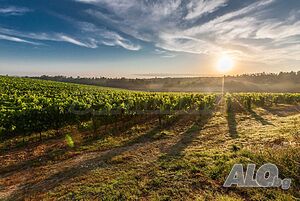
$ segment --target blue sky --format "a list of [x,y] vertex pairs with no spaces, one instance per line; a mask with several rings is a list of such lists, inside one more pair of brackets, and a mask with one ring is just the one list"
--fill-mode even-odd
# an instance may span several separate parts
[[59,74],[89,76],[124,76],[131,77],[136,74],[157,73],[186,74],[216,74],[215,66],[218,59],[225,54],[235,59],[235,67],[231,73],[270,72],[300,70],[300,0],[245,0],[241,1],[233,0],[96,0],[0,0],[0,74],[35,75],[46,74],[55,75]]

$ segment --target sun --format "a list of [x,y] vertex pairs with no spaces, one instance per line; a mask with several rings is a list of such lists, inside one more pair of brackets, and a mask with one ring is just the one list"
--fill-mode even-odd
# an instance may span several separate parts
[[217,70],[222,73],[228,72],[229,71],[233,68],[234,64],[234,60],[229,56],[228,55],[224,55],[221,57],[220,58],[217,64]]

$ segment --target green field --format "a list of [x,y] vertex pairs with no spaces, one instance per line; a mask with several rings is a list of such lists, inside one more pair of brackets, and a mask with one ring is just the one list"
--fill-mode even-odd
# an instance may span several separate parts
[[[237,93],[224,95],[209,93],[170,93],[140,92],[82,85],[2,76],[0,80],[0,133],[1,137],[0,148],[0,199],[7,200],[133,200],[291,200],[300,199],[300,132],[300,93]],[[236,163],[261,165],[268,162],[278,165],[281,178],[292,178],[292,186],[288,191],[277,188],[222,188],[223,184],[232,167]]]

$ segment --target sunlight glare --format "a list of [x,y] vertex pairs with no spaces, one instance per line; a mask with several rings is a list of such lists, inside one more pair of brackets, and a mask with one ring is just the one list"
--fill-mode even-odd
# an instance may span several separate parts
[[219,72],[224,73],[229,71],[233,68],[234,64],[234,60],[229,56],[227,55],[223,55],[219,60],[217,65],[217,69]]

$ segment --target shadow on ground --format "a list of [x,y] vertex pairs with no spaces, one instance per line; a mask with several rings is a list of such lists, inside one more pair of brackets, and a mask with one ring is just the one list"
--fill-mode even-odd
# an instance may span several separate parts
[[263,125],[270,125],[274,126],[275,125],[265,119],[254,111],[252,110],[249,111],[249,112],[251,116],[252,117],[257,121],[261,123]]
[[199,133],[207,123],[212,116],[212,113],[207,113],[209,114],[204,114],[197,118],[197,119],[189,129],[183,133],[179,141],[168,149],[166,155],[174,156],[182,154],[182,153],[199,135]]
[[300,105],[288,105],[280,104],[272,107],[268,107],[266,106],[262,108],[264,109],[270,113],[274,115],[276,115],[280,117],[286,117],[292,115],[300,114]]
[[236,114],[234,110],[232,110],[227,112],[227,116],[226,116],[229,132],[231,138],[238,138],[237,124],[236,119]]
[[[66,146],[62,146],[58,147],[55,147],[55,149],[47,150],[45,154],[33,157],[27,160],[25,160],[6,166],[0,168],[0,173],[1,177],[7,177],[11,175],[16,171],[20,171],[28,168],[39,167],[44,165],[51,161],[55,161],[55,158],[62,156],[72,149],[71,148]],[[113,132],[113,135],[116,136],[121,134],[132,127],[140,124],[144,124],[144,123],[153,121],[153,119],[143,119],[141,120],[129,122],[130,123],[126,126],[121,128],[116,131],[115,128],[109,130],[108,129],[106,134],[100,132],[96,135],[93,134],[93,136],[85,139],[77,146],[87,146],[91,145],[96,142],[94,141],[100,140],[106,137],[108,132],[108,134]],[[62,139],[56,139],[59,141],[64,141],[63,137]],[[59,161],[59,163],[60,161],[69,159],[69,157],[66,158]],[[44,142],[40,142],[39,144],[43,143]],[[33,152],[33,150],[30,151]]]
[[131,150],[141,143],[145,143],[150,142],[157,140],[158,139],[154,136],[158,133],[163,129],[167,129],[170,128],[178,122],[182,117],[180,116],[175,118],[164,127],[158,125],[153,128],[144,134],[143,134],[119,147],[104,152],[99,156],[93,157],[95,158],[85,160],[71,167],[66,168],[56,173],[41,181],[35,182],[31,182],[20,185],[16,191],[12,195],[7,198],[7,200],[21,200],[25,197],[29,197],[37,192],[40,193],[44,193],[55,187],[59,184],[65,183],[69,180],[74,178],[79,177],[95,169],[107,167],[111,165],[110,162],[113,158],[129,150]]

